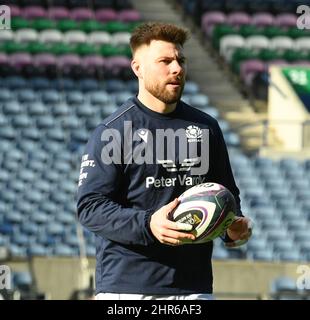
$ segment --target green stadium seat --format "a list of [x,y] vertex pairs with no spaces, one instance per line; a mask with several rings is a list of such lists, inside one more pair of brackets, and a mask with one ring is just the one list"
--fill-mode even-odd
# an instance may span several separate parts
[[27,52],[27,44],[25,43],[20,43],[13,41],[9,41],[0,45],[0,50],[5,52],[9,54],[11,54],[19,52]]
[[239,48],[235,50],[232,56],[231,64],[232,68],[233,71],[239,74],[240,64],[243,61],[250,60],[248,59],[253,59],[257,58],[257,53],[256,53],[249,49],[243,48]]
[[283,59],[284,59],[289,62],[293,62],[299,60],[308,60],[309,58],[309,54],[305,52],[300,51],[296,51],[293,49],[288,49],[290,50],[286,50],[283,54]]
[[310,31],[306,29],[299,29],[295,27],[291,27],[293,28],[289,28],[286,32],[286,35],[294,39],[296,39],[302,37],[309,37],[310,35]]
[[49,52],[49,46],[43,43],[39,42],[35,42],[33,43],[29,43],[27,46],[27,52],[28,52],[35,55],[36,54],[42,53]]
[[100,51],[101,55],[106,56],[104,57],[109,57],[114,56],[123,55],[123,53],[122,48],[114,46],[107,44],[102,46],[101,45]]
[[241,36],[246,37],[257,35],[261,35],[263,34],[263,30],[262,29],[257,27],[258,26],[250,25],[241,25],[238,32]]
[[264,35],[269,38],[272,38],[278,36],[284,36],[286,35],[286,31],[285,30],[280,28],[281,27],[272,26],[268,26],[263,29],[263,35]]
[[102,23],[96,20],[88,20],[80,23],[80,30],[84,31],[86,33],[94,32],[95,31],[99,31],[103,30],[104,27]]
[[279,53],[277,50],[269,49],[263,49],[259,52],[258,57],[258,58],[262,60],[262,61],[266,61],[282,59],[283,58],[283,54]]
[[118,21],[109,21],[103,25],[103,31],[106,31],[110,33],[123,32],[130,32],[129,24]]
[[12,17],[11,22],[11,26],[12,30],[16,30],[20,29],[29,28],[31,27],[31,23],[30,21],[20,17]]
[[135,28],[139,26],[142,22],[140,21],[132,21],[134,22],[130,22],[126,23],[128,24],[128,32],[132,33]]
[[63,43],[58,43],[50,46],[50,53],[57,55],[61,55],[66,54],[75,53],[75,46],[69,44]]
[[56,27],[56,22],[52,20],[48,19],[40,18],[41,19],[37,19],[33,20],[32,25],[31,23],[32,28],[38,31],[40,31],[50,29],[55,29]]
[[98,54],[99,50],[94,46],[86,43],[82,44],[83,43],[76,45],[74,52],[75,50],[75,53],[81,56],[91,55],[95,55]]
[[68,19],[64,19],[59,21],[58,21],[57,25],[57,29],[63,32],[66,32],[72,30],[79,30],[79,26],[78,22],[77,22],[73,20]]

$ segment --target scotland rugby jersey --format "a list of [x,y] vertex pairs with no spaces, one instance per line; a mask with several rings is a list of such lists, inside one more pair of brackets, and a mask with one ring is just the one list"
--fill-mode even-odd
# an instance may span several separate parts
[[151,294],[173,294],[212,293],[212,268],[211,263],[212,243],[171,246],[160,243],[151,233],[149,224],[152,213],[168,203],[194,185],[206,182],[217,182],[227,187],[235,196],[239,211],[241,215],[239,193],[233,177],[225,143],[217,121],[210,116],[180,101],[173,112],[165,114],[155,112],[143,105],[137,98],[132,97],[95,129],[88,142],[82,159],[78,192],[78,217],[81,224],[96,234],[96,292]]

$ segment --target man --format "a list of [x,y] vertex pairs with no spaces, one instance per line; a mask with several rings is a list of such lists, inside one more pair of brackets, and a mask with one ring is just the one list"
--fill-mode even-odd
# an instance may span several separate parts
[[[188,36],[186,31],[174,25],[159,23],[144,23],[133,32],[130,43],[133,55],[132,68],[139,81],[139,91],[137,96],[130,99],[96,128],[86,147],[86,152],[82,160],[78,194],[78,215],[80,223],[96,234],[96,289],[97,299],[209,299],[212,293],[212,242],[201,244],[183,244],[195,239],[189,231],[191,226],[170,221],[167,216],[178,204],[177,197],[187,189],[198,183],[209,182],[217,182],[227,187],[235,196],[238,206],[238,215],[242,216],[240,208],[239,191],[234,181],[223,136],[216,120],[204,113],[187,105],[180,100],[185,82],[186,72],[186,59],[182,48]],[[231,244],[234,240],[247,239],[249,235],[248,222],[246,218],[238,217],[228,231],[223,240]]]

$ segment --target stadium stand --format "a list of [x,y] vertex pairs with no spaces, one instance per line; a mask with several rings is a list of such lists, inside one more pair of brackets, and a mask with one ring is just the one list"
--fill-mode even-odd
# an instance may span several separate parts
[[[142,15],[129,0],[92,0],[92,8],[87,7],[90,1],[50,1],[26,1],[3,1],[11,6],[12,30],[0,30],[0,186],[5,192],[0,192],[0,246],[8,247],[11,258],[25,258],[35,256],[54,256],[71,257],[80,255],[80,240],[76,235],[75,198],[81,155],[90,134],[97,125],[126,99],[137,92],[137,84],[130,67],[130,57],[129,40],[131,31],[142,20]],[[240,259],[291,262],[310,261],[310,190],[310,161],[287,158],[276,160],[253,153],[244,152],[242,148],[242,137],[232,129],[232,123],[223,117],[219,107],[190,76],[184,90],[183,100],[218,119],[230,152],[231,161],[236,180],[241,192],[243,211],[255,221],[253,240],[243,248],[228,250],[221,242],[215,241],[214,259]],[[202,40],[210,44],[220,63],[238,77],[244,91],[260,99],[267,99],[268,77],[268,67],[270,63],[286,64],[310,62],[308,31],[300,32],[296,27],[296,15],[292,14],[300,1],[208,1],[181,1],[183,13],[193,21],[202,34]],[[287,281],[275,283],[271,293],[274,298],[286,298],[287,291],[294,291]],[[31,281],[29,275],[14,275],[16,285],[26,297]],[[84,229],[87,255],[93,257],[95,253],[95,241],[93,235]],[[60,182],[60,177],[65,178],[66,183]]]

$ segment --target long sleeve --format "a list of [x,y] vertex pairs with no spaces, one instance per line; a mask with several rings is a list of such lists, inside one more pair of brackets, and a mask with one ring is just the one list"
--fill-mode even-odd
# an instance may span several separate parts
[[[121,202],[122,188],[122,175],[123,171],[121,163],[108,163],[103,160],[103,150],[107,147],[108,143],[102,140],[102,131],[109,129],[102,125],[95,130],[88,143],[82,159],[79,184],[77,198],[77,212],[78,218],[81,224],[97,235],[113,241],[125,244],[147,245],[153,243],[154,239],[149,228],[149,222],[152,212],[149,210],[137,210],[133,208],[124,207]],[[118,144],[117,154],[121,155],[121,144]]]
[[[216,138],[216,142],[213,147],[214,147],[214,151],[216,155],[216,161],[213,160],[215,164],[215,170],[214,181],[219,183],[225,186],[234,196],[236,201],[237,209],[236,216],[243,216],[241,209],[240,199],[239,195],[240,193],[238,188],[235,182],[230,163],[229,156],[226,144],[221,130],[218,124],[217,125]],[[230,239],[226,232],[220,237],[225,243],[233,241]]]

